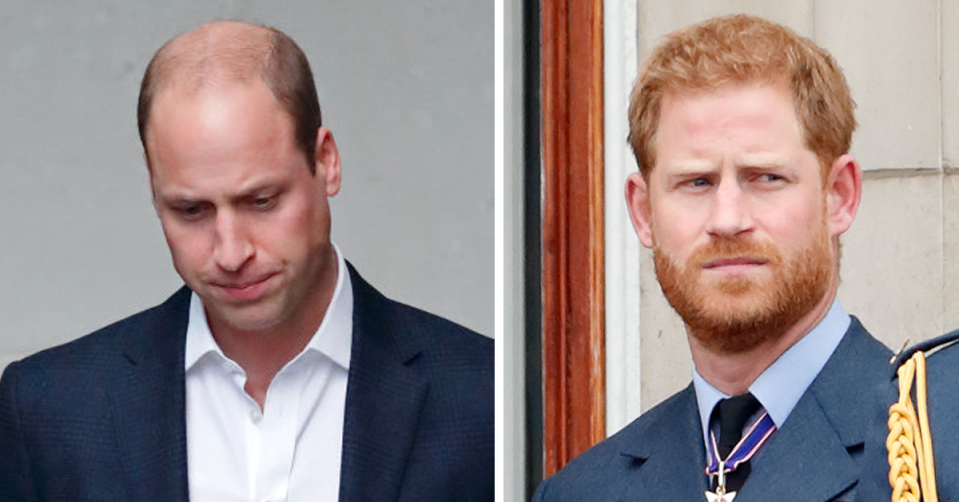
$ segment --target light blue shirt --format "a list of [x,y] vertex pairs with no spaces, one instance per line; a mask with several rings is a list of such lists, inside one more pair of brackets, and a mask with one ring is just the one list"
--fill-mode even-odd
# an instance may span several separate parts
[[[750,385],[749,390],[769,414],[777,428],[781,427],[802,396],[822,369],[841,341],[851,322],[850,316],[842,307],[837,297],[833,302],[823,319],[808,333],[778,358]],[[704,444],[709,451],[709,421],[712,410],[720,400],[731,396],[726,395],[705,380],[694,366],[693,373],[693,383],[702,426]]]

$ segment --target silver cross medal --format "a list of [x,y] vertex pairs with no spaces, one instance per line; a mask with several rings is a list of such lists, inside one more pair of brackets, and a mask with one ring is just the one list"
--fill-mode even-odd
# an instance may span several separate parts
[[705,491],[705,496],[708,502],[733,502],[737,492],[733,491],[727,493],[725,486],[725,462],[720,459],[717,471],[717,487],[715,493],[708,490]]

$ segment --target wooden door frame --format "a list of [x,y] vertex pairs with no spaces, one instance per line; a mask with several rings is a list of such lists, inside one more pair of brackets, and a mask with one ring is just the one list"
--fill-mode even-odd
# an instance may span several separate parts
[[542,284],[543,420],[544,476],[551,475],[578,454],[605,437],[604,177],[603,84],[603,0],[541,0],[541,21],[542,201]]

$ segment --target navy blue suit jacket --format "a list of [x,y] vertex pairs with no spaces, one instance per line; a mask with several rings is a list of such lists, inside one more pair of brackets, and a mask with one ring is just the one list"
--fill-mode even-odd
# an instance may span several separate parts
[[[867,333],[855,317],[851,325],[837,349],[786,420],[753,459],[751,476],[735,498],[736,502],[772,501],[821,502],[836,500],[872,502],[890,500],[891,493],[886,476],[886,411],[896,398],[889,377],[891,352]],[[706,454],[694,390],[691,385],[646,413],[619,432],[580,455],[554,476],[541,484],[534,499],[538,502],[627,501],[706,501],[707,478],[704,472]]]
[[[0,382],[0,501],[68,500],[73,501],[188,501],[186,446],[184,356],[190,290],[183,288],[162,304],[65,345],[50,349],[8,366]],[[345,413],[340,501],[492,501],[494,488],[494,396],[493,341],[433,315],[387,299],[364,281],[350,266],[354,295],[354,328]]]

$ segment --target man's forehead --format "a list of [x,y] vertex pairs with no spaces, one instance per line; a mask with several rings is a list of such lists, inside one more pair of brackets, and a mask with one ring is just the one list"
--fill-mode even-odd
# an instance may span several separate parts
[[794,145],[806,149],[803,131],[788,90],[779,85],[758,82],[747,84],[732,85],[717,89],[706,89],[683,91],[664,96],[663,107],[658,130],[654,140],[657,150],[656,167],[668,167],[672,173],[698,172],[712,169],[719,163],[729,163],[734,166],[775,168],[787,164],[794,153]]
[[154,112],[165,107],[175,107],[181,104],[194,105],[207,101],[222,101],[224,97],[233,93],[264,90],[275,101],[275,97],[263,81],[257,78],[243,79],[237,79],[222,75],[212,75],[202,80],[185,80],[171,82],[158,90],[153,103]]
[[262,79],[257,74],[241,75],[225,71],[209,69],[202,73],[195,73],[183,72],[171,78],[165,80],[156,88],[152,105],[154,111],[163,104],[176,103],[186,101],[196,101],[216,96],[236,90],[247,90],[258,87],[265,88],[275,100],[273,93]]
[[661,108],[677,101],[702,100],[730,95],[745,89],[771,89],[791,103],[795,100],[788,79],[784,76],[764,76],[750,79],[720,79],[710,85],[696,86],[675,86],[667,87],[662,90]]
[[[784,117],[795,125],[796,131],[801,134],[801,128],[791,94],[785,86],[761,82],[727,85],[719,88],[677,91],[664,95],[659,121],[659,128],[688,135],[695,135],[713,130],[717,127],[763,128],[774,124],[781,124]],[[673,129],[679,127],[679,132]]]
[[[147,131],[145,138],[151,157],[159,155],[164,151],[154,151],[159,143],[176,144],[197,144],[210,134],[207,150],[230,149],[232,145],[240,144],[243,137],[256,136],[262,142],[271,141],[277,130],[265,127],[274,116],[272,111],[277,111],[287,118],[287,127],[292,128],[291,120],[269,90],[262,83],[254,82],[222,82],[214,86],[207,86],[201,89],[184,89],[176,87],[168,87],[161,90],[154,100],[151,113],[151,126]],[[264,136],[263,131],[271,132]]]
[[146,132],[147,154],[153,177],[164,183],[175,177],[183,180],[230,177],[229,172],[235,169],[253,171],[252,167],[258,165],[271,165],[291,160],[302,160],[302,155],[288,155],[296,149],[293,137],[294,125],[291,117],[273,95],[261,82],[231,83],[199,92],[187,92],[173,88],[165,89],[155,100],[151,121],[152,125]]

